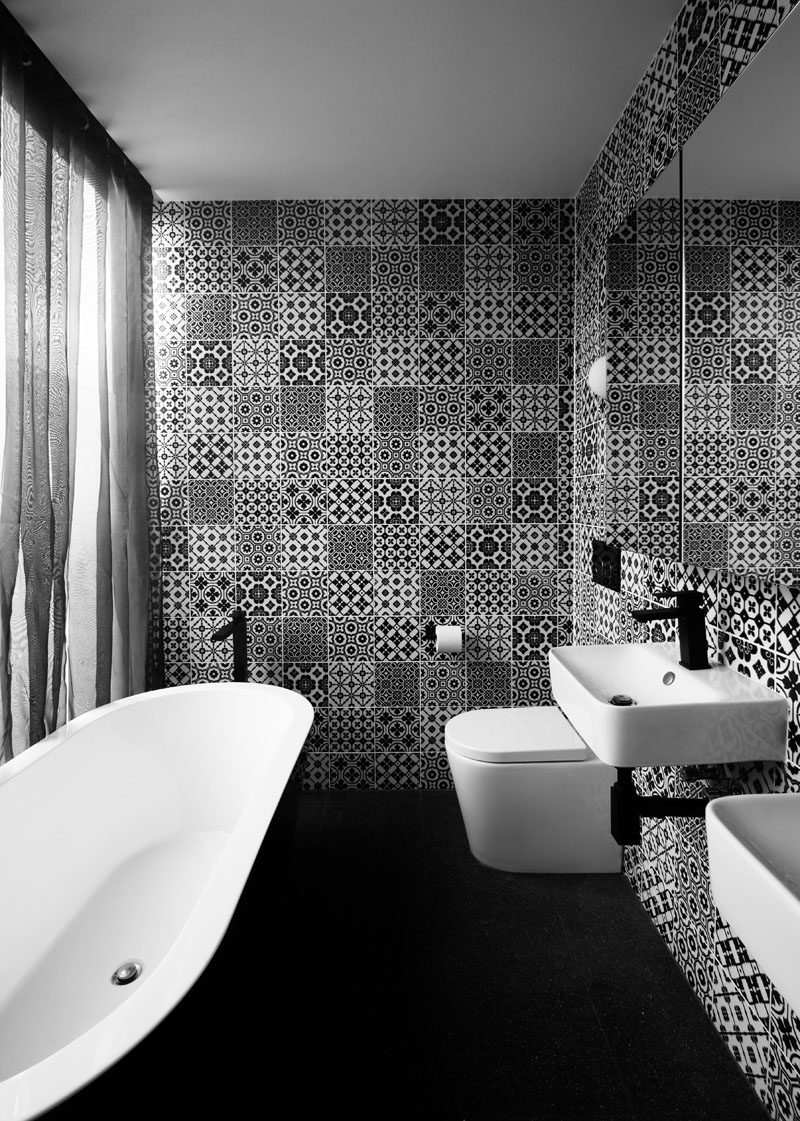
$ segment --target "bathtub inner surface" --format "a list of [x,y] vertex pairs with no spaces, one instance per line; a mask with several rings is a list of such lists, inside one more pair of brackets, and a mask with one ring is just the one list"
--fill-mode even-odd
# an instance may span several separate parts
[[[62,1048],[132,997],[158,966],[181,932],[230,835],[226,831],[206,830],[163,840],[129,858],[100,886],[0,1009],[0,1081],[29,1067]],[[127,985],[113,985],[111,978],[116,968],[131,960],[140,961],[144,967],[140,978]]]

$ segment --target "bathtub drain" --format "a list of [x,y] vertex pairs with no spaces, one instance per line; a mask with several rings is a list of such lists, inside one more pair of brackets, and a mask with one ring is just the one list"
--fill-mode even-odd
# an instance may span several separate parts
[[137,960],[130,960],[119,966],[114,972],[111,977],[112,984],[121,986],[129,984],[137,979],[141,974],[143,970],[143,963]]

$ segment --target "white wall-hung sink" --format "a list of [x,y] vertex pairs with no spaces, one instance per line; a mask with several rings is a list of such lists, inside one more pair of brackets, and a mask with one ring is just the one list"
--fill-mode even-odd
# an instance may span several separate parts
[[711,887],[715,904],[736,935],[795,1012],[800,1015],[800,815],[800,794],[761,794],[724,797],[711,801],[706,811]]
[[[639,644],[577,645],[552,648],[549,657],[553,696],[579,734],[602,761],[618,768],[783,759],[785,755],[787,724],[787,699],[727,667],[717,666],[703,670],[688,670],[679,664],[674,642]],[[627,706],[611,703],[612,696],[633,701]]]

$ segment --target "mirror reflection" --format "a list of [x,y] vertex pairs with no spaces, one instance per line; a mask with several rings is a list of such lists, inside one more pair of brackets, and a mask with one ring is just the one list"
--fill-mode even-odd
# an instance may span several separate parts
[[683,429],[683,560],[709,567],[761,573],[797,585],[800,575],[800,145],[798,139],[800,96],[797,61],[800,56],[800,19],[789,18],[684,147],[683,165],[685,257],[685,349]]
[[606,249],[606,328],[608,379],[606,425],[607,472],[606,523],[609,538],[632,549],[676,559],[680,548],[681,267],[680,254],[680,198],[677,158],[609,239]]

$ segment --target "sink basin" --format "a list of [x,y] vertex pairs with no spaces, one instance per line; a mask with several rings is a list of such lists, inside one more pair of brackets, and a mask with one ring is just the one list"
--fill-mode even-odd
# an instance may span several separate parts
[[800,958],[797,951],[800,944],[800,794],[758,794],[718,798],[709,804],[706,811],[711,887],[715,904],[734,932],[796,1013],[800,1015]]
[[[784,697],[722,665],[692,672],[679,665],[675,643],[558,646],[550,650],[549,659],[553,696],[575,729],[602,761],[615,767],[633,767],[784,759],[787,728],[787,703]],[[625,695],[634,702],[627,708],[610,703],[614,695]]]

